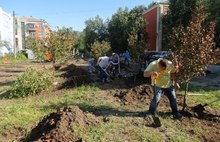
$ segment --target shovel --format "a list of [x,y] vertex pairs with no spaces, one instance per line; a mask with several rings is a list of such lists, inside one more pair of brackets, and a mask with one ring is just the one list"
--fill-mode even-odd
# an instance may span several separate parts
[[153,78],[153,84],[154,84],[153,88],[154,92],[155,102],[156,107],[155,108],[155,112],[152,116],[154,123],[155,127],[160,127],[161,126],[161,122],[159,118],[156,113],[157,106],[156,95],[156,87],[155,83],[156,85],[156,80],[157,76],[156,76],[154,77]]
[[114,79],[106,70],[101,67],[102,70],[106,73],[109,78],[113,80]]
[[194,107],[193,108],[194,111],[197,112],[201,113],[202,112],[205,110],[205,106],[207,106],[215,102],[220,101],[220,98],[218,98],[215,100],[210,102],[203,105],[201,104],[197,105]]

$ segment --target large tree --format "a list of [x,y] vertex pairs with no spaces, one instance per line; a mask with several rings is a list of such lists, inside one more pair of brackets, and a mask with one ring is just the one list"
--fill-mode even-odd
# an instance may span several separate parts
[[215,31],[216,31],[215,35],[215,39],[216,47],[219,47],[220,49],[220,1],[218,0],[204,0],[204,4],[206,7],[207,15],[208,13],[207,20],[206,19],[207,23],[211,21],[216,21],[216,26]]
[[191,21],[192,16],[191,16],[193,11],[195,11],[196,6],[201,5],[203,5],[206,11],[207,16],[205,21],[203,23],[209,25],[207,24],[211,21],[216,21],[215,36],[215,42],[217,46],[215,47],[220,47],[220,1],[218,0],[169,0],[169,10],[168,14],[163,17],[163,47],[167,49],[169,49],[168,42],[169,44],[170,40],[169,38],[171,34],[173,28],[176,28],[181,25],[185,28],[188,26],[190,19]]
[[51,33],[50,37],[47,40],[47,45],[48,51],[52,54],[54,66],[57,63],[65,62],[71,55],[72,57],[72,51],[74,47],[74,45],[76,41],[76,37],[77,33],[71,28],[67,28],[63,27],[64,28],[58,28],[58,30]]
[[80,32],[77,37],[77,39],[74,47],[76,47],[74,48],[80,52],[86,51],[84,50],[86,49],[85,42],[85,32]]
[[173,28],[177,28],[178,26],[182,25],[184,28],[188,26],[189,22],[191,19],[192,12],[195,10],[198,0],[169,0],[169,9],[168,14],[163,17],[163,40],[162,38],[163,44],[163,48],[168,49],[168,43],[170,42],[170,38],[169,37],[171,34]]
[[146,7],[142,6],[139,6],[134,8],[129,11],[128,8],[123,9],[121,8],[113,15],[111,20],[109,21],[108,28],[110,39],[111,46],[113,51],[118,53],[122,52],[126,50],[131,50],[132,54],[136,57],[137,53],[135,48],[139,48],[145,46],[141,43],[147,39],[147,36],[145,28],[146,23],[143,14],[146,10]]
[[144,53],[144,51],[147,47],[146,45],[147,39],[147,34],[145,29],[146,23],[145,18],[144,20],[143,14],[146,10],[146,7],[142,6],[140,6],[132,9],[129,13],[128,22],[128,26],[127,28],[129,32],[128,39],[127,38],[128,44],[128,48],[130,51],[134,59],[135,59],[138,61],[140,61],[141,58]]
[[110,40],[111,46],[113,51],[119,53],[125,51],[128,47],[128,41],[127,43],[128,35],[128,31],[127,26],[128,28],[128,22],[129,12],[128,8],[125,8],[124,10],[121,8],[119,8],[117,12],[114,14],[112,16],[111,20],[110,20],[108,25],[108,29]]
[[219,57],[218,52],[214,50],[214,40],[215,26],[215,22],[210,22],[207,27],[204,24],[206,17],[206,15],[203,7],[199,6],[201,7],[196,8],[192,15],[192,19],[187,27],[185,28],[182,26],[177,27],[179,28],[174,28],[174,29],[170,38],[171,43],[170,41],[169,47],[170,46],[174,54],[175,60],[179,61],[179,67],[180,71],[178,75],[181,80],[186,83],[186,88],[184,97],[184,101],[183,110],[185,109],[186,105],[186,97],[188,89],[188,84],[190,80],[194,77],[202,75],[205,75],[205,72],[207,68],[210,64],[213,64],[219,62]]
[[91,50],[91,48],[90,48],[92,44],[96,41],[100,41],[100,42],[104,40],[107,40],[108,38],[107,23],[103,22],[103,20],[98,16],[94,17],[96,18],[92,18],[90,19],[85,21],[86,28],[84,30],[85,35],[84,37],[84,41],[86,49]]

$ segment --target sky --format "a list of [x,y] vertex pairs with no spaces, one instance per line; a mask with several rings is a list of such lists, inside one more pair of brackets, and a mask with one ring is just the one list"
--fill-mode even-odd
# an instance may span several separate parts
[[84,21],[93,18],[98,15],[104,20],[111,18],[112,14],[116,13],[119,7],[123,8],[127,7],[130,9],[134,8],[135,6],[142,5],[148,6],[151,2],[157,0],[0,0],[0,7],[5,11],[12,14],[14,10],[17,17],[18,16],[33,16],[33,17],[46,20],[53,29],[57,27],[73,27],[74,30],[78,31],[82,31],[85,27]]

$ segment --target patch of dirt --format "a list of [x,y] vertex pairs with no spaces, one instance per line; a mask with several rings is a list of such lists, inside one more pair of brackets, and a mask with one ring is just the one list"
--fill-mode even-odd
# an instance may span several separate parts
[[72,63],[77,64],[87,64],[87,61],[86,60],[81,58],[76,58],[78,59],[74,59],[72,62]]
[[[116,89],[116,90],[111,92],[111,94],[115,97],[119,98],[121,102],[125,105],[133,105],[143,103],[141,104],[149,105],[153,96],[153,88],[149,85],[141,85],[128,89]],[[160,105],[164,106],[169,106],[168,99],[164,96],[166,95],[162,95],[160,102]]]
[[92,78],[91,74],[90,74],[85,70],[72,64],[69,65],[67,65],[59,70],[63,72],[60,77],[64,78],[67,80],[60,85],[62,86],[59,86],[59,89],[66,88],[72,88],[76,86],[80,86],[80,85],[93,83],[95,81]]
[[87,113],[85,113],[76,106],[71,106],[63,108],[60,109],[56,112],[42,118],[42,119],[35,128],[33,128],[28,139],[28,141],[43,141],[47,142],[60,141],[64,142],[71,141],[73,142],[82,141],[80,137],[74,135],[74,130],[72,126],[75,125],[81,129],[85,129],[90,125],[95,125],[102,122],[104,118],[100,117],[97,117],[91,114]]
[[204,141],[211,142],[215,142],[220,140],[220,118],[219,114],[214,113],[214,111],[210,112],[206,111],[205,113],[204,111],[202,116],[198,116],[198,114],[194,112],[191,108],[187,108],[186,112],[182,112],[182,114],[185,116],[180,119],[182,127],[186,127],[190,129],[193,129],[188,133],[191,133],[192,136],[197,133],[195,129],[193,128],[200,128],[201,134],[200,133],[200,138]]
[[[199,108],[195,107],[187,107],[185,111],[181,113],[185,116],[181,119],[181,122],[184,126],[192,128],[196,127],[200,127],[202,131],[206,131],[204,132],[202,132],[201,137],[204,141],[213,142],[220,140],[220,112],[215,109],[214,109],[207,107],[203,110],[199,110]],[[193,129],[191,132],[192,134],[196,133]]]
[[209,108],[211,109],[205,109],[201,111],[200,109],[197,109],[197,107],[190,107],[188,106],[184,112],[182,112],[183,115],[187,117],[193,117],[203,120],[209,121],[215,123],[213,122],[217,122],[220,123],[220,117],[219,112],[215,111],[216,110]]
[[[200,134],[199,133],[200,139],[206,141],[215,142],[216,140],[220,140],[220,112],[215,109],[214,109],[207,107],[203,111],[199,111],[195,109],[193,107],[187,106],[186,111],[182,112],[183,116],[179,121],[181,121],[181,126],[177,125],[176,127],[180,127],[183,128],[187,127],[190,131],[189,130],[189,134],[193,136],[198,135],[195,129],[193,128],[199,128],[205,132]],[[142,103],[147,105],[145,106],[149,106],[149,104],[153,96],[153,91],[151,86],[147,85],[141,85],[128,89],[117,89],[113,91],[110,91],[109,93],[120,100],[120,103],[121,101],[123,105],[134,105]],[[164,114],[167,114],[172,115],[170,111],[169,102],[165,95],[162,95],[158,110],[161,117],[165,117],[168,116]],[[153,127],[153,123],[152,119],[149,119],[152,117],[146,117],[145,119],[146,126]],[[177,100],[179,108],[179,110],[182,106],[182,96],[177,96]],[[162,110],[164,111],[159,111]]]
[[25,129],[21,127],[13,127],[15,128],[11,128],[9,129],[4,131],[0,136],[0,140],[1,142],[12,141],[20,141],[23,136],[24,138],[24,136],[26,133],[26,129]]
[[153,95],[153,92],[150,86],[146,86],[142,85],[144,86],[139,86],[129,89],[116,89],[115,92],[112,92],[114,97],[118,97],[121,101],[122,102],[126,105],[131,104],[137,104],[141,103],[145,104],[149,104],[150,97],[151,99]]

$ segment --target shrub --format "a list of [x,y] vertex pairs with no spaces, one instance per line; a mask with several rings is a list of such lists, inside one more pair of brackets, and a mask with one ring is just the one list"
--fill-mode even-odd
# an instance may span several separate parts
[[0,61],[8,62],[11,61],[23,61],[28,60],[26,56],[24,54],[20,53],[16,54],[16,58],[13,54],[6,54],[5,56],[1,57],[0,56]]
[[91,46],[91,51],[92,53],[95,57],[97,59],[105,54],[110,52],[111,48],[110,43],[105,41],[99,42],[100,41],[95,41]]
[[[18,53],[18,54],[16,54],[16,57],[14,57],[14,60],[19,60],[20,61],[28,60],[27,57],[23,53]],[[14,55],[13,56],[14,56]]]
[[47,48],[46,49],[45,44],[43,40],[39,39],[37,39],[37,38],[33,36],[29,36],[26,41],[26,45],[28,49],[32,50],[34,54],[34,56],[37,60],[42,61],[46,58],[46,54]]
[[42,70],[35,70],[31,68],[28,68],[25,73],[18,77],[16,81],[15,82],[12,87],[12,91],[10,95],[10,98],[18,98],[32,95],[36,95],[42,91],[47,89],[52,85],[53,77],[52,77],[54,73],[46,69]]

